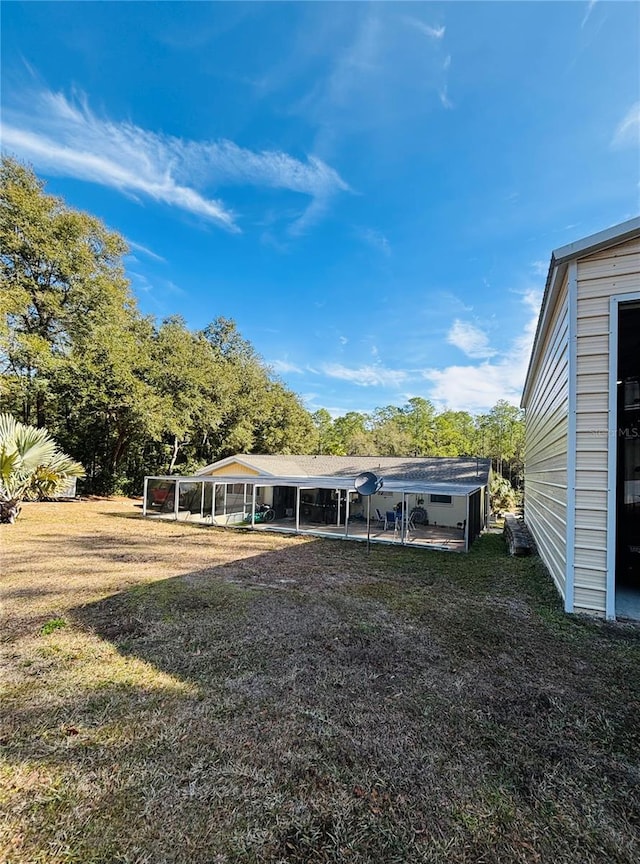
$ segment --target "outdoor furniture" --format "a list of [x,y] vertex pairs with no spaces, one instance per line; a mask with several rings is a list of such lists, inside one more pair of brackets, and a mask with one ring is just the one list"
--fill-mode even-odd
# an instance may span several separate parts
[[394,510],[392,511],[386,511],[385,518],[384,531],[391,525],[393,525],[395,531],[398,526],[401,525],[402,516]]

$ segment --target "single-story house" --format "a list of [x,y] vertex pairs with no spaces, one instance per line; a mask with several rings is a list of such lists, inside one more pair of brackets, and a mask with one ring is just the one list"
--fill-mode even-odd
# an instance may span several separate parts
[[[286,456],[238,454],[212,463],[191,477],[157,476],[145,478],[143,514],[197,520],[208,524],[245,527],[357,539],[368,539],[465,551],[488,524],[491,460],[474,458],[350,457],[314,455]],[[382,481],[382,486],[370,496],[361,495],[356,485],[356,478],[369,471]]]
[[640,218],[636,218],[553,251],[521,404],[526,413],[526,447],[524,508],[525,520],[569,612],[590,612],[612,619],[617,616],[640,617]]

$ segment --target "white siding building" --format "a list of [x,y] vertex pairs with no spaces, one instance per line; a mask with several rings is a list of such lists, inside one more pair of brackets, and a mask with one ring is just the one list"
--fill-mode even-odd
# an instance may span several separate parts
[[569,612],[589,612],[613,618],[617,615],[640,617],[640,217],[554,251],[551,262],[522,400],[526,415],[525,520]]

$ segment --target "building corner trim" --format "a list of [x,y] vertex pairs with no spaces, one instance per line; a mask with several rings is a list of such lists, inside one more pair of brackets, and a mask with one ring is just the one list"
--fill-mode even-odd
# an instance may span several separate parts
[[567,487],[566,538],[565,607],[567,613],[574,612],[575,574],[575,543],[576,497],[577,423],[576,413],[577,403],[577,293],[578,289],[577,270],[577,263],[574,259],[569,265],[568,272],[568,415],[567,438]]

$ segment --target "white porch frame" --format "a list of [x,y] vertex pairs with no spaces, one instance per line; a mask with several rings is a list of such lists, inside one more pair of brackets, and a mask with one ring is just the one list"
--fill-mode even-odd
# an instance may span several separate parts
[[[151,515],[145,503],[150,481],[173,482],[175,491],[173,518],[179,520],[179,500],[181,484],[201,484],[200,506],[201,518],[205,519],[204,510],[205,490],[207,483],[212,486],[211,513],[206,516],[215,526],[217,515],[227,516],[227,489],[229,485],[244,484],[244,509],[251,502],[251,516],[241,523],[246,527],[299,533],[358,540],[362,538],[350,533],[351,495],[357,492],[350,477],[290,477],[262,476],[249,479],[245,476],[226,475],[216,476],[183,476],[149,475],[144,479],[145,501],[143,508],[143,516]],[[409,496],[422,497],[432,494],[442,494],[465,499],[465,513],[464,548],[467,552],[470,546],[469,503],[471,494],[485,494],[488,488],[483,484],[410,483],[408,488],[401,483],[391,481],[385,489],[401,497],[403,518],[396,523],[393,541],[379,537],[375,542],[392,542],[405,546],[410,539],[409,510]],[[337,507],[334,529],[342,527],[341,504],[345,501],[344,531],[337,534],[317,529],[301,527],[300,520],[302,491],[318,489],[330,490],[336,493]],[[289,487],[296,489],[295,528],[257,524],[255,514],[260,488]],[[223,513],[216,514],[216,493],[220,484],[224,487],[221,502]],[[249,486],[252,492],[248,496]]]

